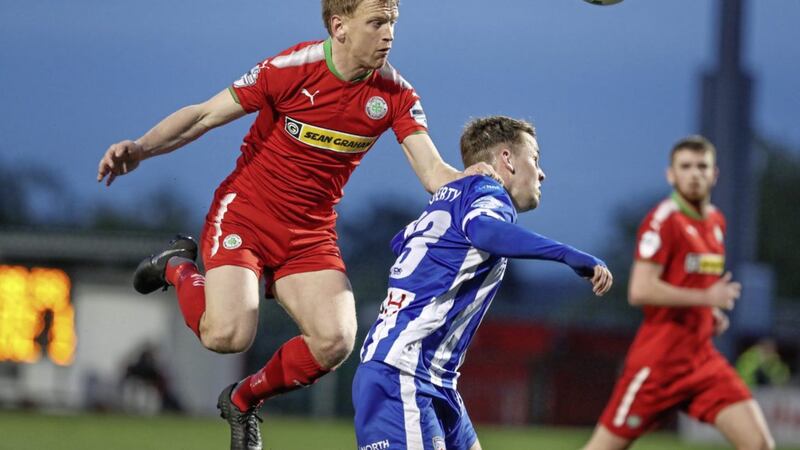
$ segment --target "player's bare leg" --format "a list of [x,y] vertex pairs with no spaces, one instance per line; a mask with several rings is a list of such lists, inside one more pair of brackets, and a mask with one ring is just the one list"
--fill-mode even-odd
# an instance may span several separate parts
[[625,450],[631,445],[633,441],[617,436],[612,433],[602,425],[598,425],[595,429],[588,443],[583,448],[583,450]]
[[242,352],[248,349],[252,343],[257,330],[258,318],[259,292],[258,277],[251,269],[230,265],[210,269],[205,276],[205,297],[206,301],[205,312],[202,317],[199,328],[201,341],[206,348],[219,353],[231,353]]
[[[206,348],[219,353],[232,353],[245,351],[250,347],[256,334],[258,319],[259,289],[257,274],[250,269],[237,266],[228,265],[214,268],[208,271],[205,277],[205,309],[198,326],[200,340]],[[219,397],[217,406],[223,418],[229,423],[231,429],[230,450],[259,450],[263,449],[260,426],[261,419],[257,416],[259,404],[240,408],[234,405],[231,396],[236,384],[232,384],[223,390]]]
[[357,327],[354,297],[349,280],[344,273],[336,270],[323,270],[319,271],[295,274],[281,278],[275,282],[274,290],[276,298],[299,327],[302,335],[312,354],[322,367],[329,370],[339,366],[347,357],[353,349]]
[[259,294],[258,275],[250,269],[231,265],[213,268],[204,276],[195,265],[198,249],[193,238],[178,234],[163,251],[145,258],[139,265],[134,274],[134,287],[138,292],[145,294],[170,286],[175,287],[179,306],[187,325],[208,349],[220,353],[232,353],[245,351],[252,344],[257,328]]
[[179,306],[188,326],[198,336],[205,347],[218,353],[229,353],[245,351],[251,344],[256,333],[259,292],[257,274],[246,268],[235,266],[224,266],[212,269],[205,275],[200,273],[195,263],[198,250],[193,238],[178,234],[163,251],[145,258],[139,265],[134,274],[134,287],[138,292],[145,294],[170,286],[175,286]]
[[233,400],[235,404],[243,410],[255,406],[260,402],[271,397],[312,384],[319,378],[340,365],[353,349],[357,325],[353,293],[349,281],[344,273],[336,270],[323,270],[289,275],[275,281],[273,291],[277,300],[299,327],[301,334],[283,344],[261,370],[243,380],[235,390]]
[[750,399],[732,404],[726,407],[719,412],[715,421],[715,425],[718,429],[737,450],[771,450],[775,448],[775,442],[769,430],[762,411],[755,400]]
[[[172,285],[177,291],[178,303],[187,324],[208,349],[221,353],[244,352],[252,343],[257,329],[259,293],[257,274],[248,268],[227,265],[211,269],[205,276],[199,272],[194,261],[197,255],[197,246],[193,239],[179,234],[165,250],[142,261],[134,273],[134,285],[136,290],[144,294]],[[262,450],[260,419],[257,415],[259,403],[237,407],[231,397],[236,384],[231,384],[220,394],[217,406],[231,427],[231,450]]]
[[[300,328],[301,334],[283,344],[259,371],[228,387],[219,395],[218,406],[231,427],[231,450],[261,450],[262,444],[257,412],[262,402],[268,398],[312,384],[342,362],[353,349],[356,331],[355,305],[351,286],[345,274],[334,269],[285,276],[276,281],[273,288],[275,297]],[[232,339],[235,344],[250,343],[253,337],[246,333],[238,335],[227,328],[236,321],[236,314],[232,315],[229,322],[219,322],[210,308],[202,321],[209,331],[215,327],[224,339]],[[238,302],[243,308],[237,312],[240,322],[249,323],[247,319],[251,301]],[[251,280],[244,276],[238,280],[246,287]],[[228,312],[227,305],[222,304],[223,308],[219,312]],[[225,287],[224,282],[215,287]],[[219,294],[227,292],[223,288]],[[249,294],[247,290],[239,293]]]

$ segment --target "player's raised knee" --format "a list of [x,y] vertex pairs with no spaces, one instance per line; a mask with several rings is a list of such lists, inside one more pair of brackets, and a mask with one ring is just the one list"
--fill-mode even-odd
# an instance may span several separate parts
[[310,339],[309,344],[313,354],[318,360],[319,364],[327,369],[334,369],[344,362],[354,348],[355,336],[355,331],[343,330],[340,332],[334,333]]
[[245,351],[249,348],[253,340],[253,336],[248,333],[240,331],[233,327],[205,327],[205,329],[201,329],[201,340],[204,346],[210,350],[219,353],[237,353]]

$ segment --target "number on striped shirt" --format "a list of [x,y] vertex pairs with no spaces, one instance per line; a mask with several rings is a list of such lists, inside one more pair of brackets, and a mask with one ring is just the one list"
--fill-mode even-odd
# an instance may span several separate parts
[[392,267],[390,273],[390,278],[401,279],[410,276],[421,262],[428,250],[428,245],[437,242],[450,226],[452,221],[451,215],[446,211],[436,210],[430,212],[426,211],[415,221],[408,225],[405,230],[405,235],[407,242],[403,250]]

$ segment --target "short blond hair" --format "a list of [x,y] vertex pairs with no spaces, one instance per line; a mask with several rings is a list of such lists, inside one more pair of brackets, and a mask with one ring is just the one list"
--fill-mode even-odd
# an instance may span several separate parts
[[491,116],[471,120],[465,127],[460,140],[461,155],[464,166],[468,167],[479,162],[494,163],[494,154],[492,150],[498,145],[505,144],[511,146],[513,151],[523,143],[523,135],[527,134],[536,139],[535,127],[529,122],[504,116]]
[[[335,15],[340,15],[352,17],[358,7],[364,0],[321,0],[322,13],[322,17],[325,27],[330,35],[332,35],[332,31],[330,27],[330,20]],[[399,7],[400,0],[385,0],[385,2],[393,7]]]
[[681,139],[673,145],[670,154],[670,164],[674,163],[675,154],[681,150],[687,150],[699,153],[710,153],[713,159],[716,160],[716,149],[712,142],[703,136],[699,135],[691,135]]

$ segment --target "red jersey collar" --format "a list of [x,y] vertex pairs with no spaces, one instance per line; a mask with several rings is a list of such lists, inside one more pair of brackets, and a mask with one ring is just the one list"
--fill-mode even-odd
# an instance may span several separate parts
[[699,212],[684,199],[677,191],[672,191],[671,197],[676,203],[682,213],[691,218],[697,220],[702,220],[704,219],[703,215]]
[[330,72],[334,75],[340,80],[351,83],[357,83],[366,79],[373,73],[373,70],[370,70],[363,75],[355,79],[351,80],[346,80],[338,71],[335,66],[332,57],[332,42],[330,37],[324,41],[323,45],[325,58],[327,66]]

